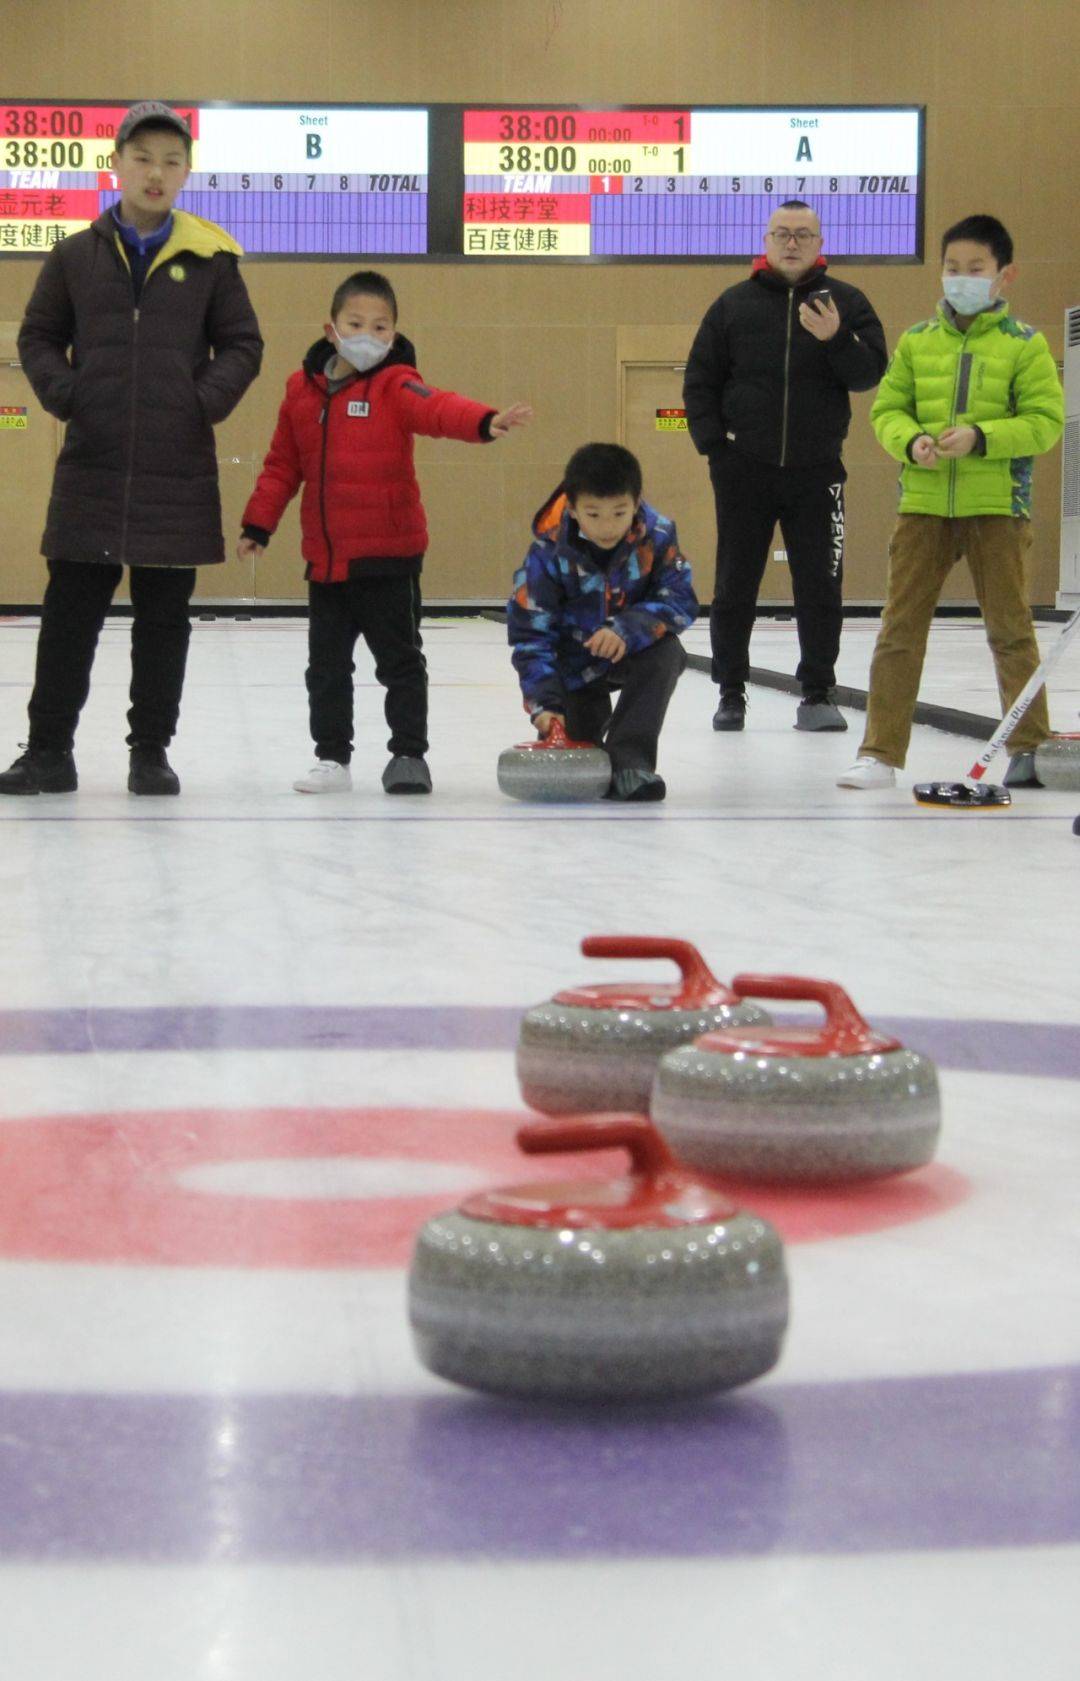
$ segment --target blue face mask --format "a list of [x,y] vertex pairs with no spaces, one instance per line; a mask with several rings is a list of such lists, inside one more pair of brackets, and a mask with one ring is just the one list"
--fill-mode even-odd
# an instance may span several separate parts
[[391,348],[390,344],[369,334],[359,334],[343,338],[334,330],[335,337],[340,354],[360,373],[365,373],[377,366],[387,357]]
[[960,316],[973,316],[989,308],[995,300],[991,297],[991,291],[997,277],[947,274],[941,277],[945,299]]

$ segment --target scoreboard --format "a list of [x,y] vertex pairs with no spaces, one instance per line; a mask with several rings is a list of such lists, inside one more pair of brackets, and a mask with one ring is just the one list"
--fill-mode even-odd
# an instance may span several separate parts
[[787,198],[801,198],[821,215],[827,256],[865,261],[914,260],[922,255],[922,112],[917,108],[718,109],[632,108],[605,110],[475,108],[464,112],[463,252],[466,256],[685,259],[748,257],[762,250],[764,229],[773,210]]
[[[192,172],[177,205],[222,225],[250,254],[255,256],[422,255],[428,251],[428,113],[426,108],[205,105],[175,104],[186,120],[193,135]],[[0,104],[0,255],[41,253],[72,232],[86,226],[120,196],[109,166],[115,132],[127,108],[122,105]]]
[[[759,253],[771,211],[788,198],[801,198],[820,214],[829,259],[872,263],[920,261],[923,229],[923,110],[918,107],[622,107],[618,108],[203,104],[175,101],[193,134],[192,172],[177,205],[224,226],[253,258],[306,259],[569,262],[735,262]],[[39,256],[93,220],[120,196],[109,162],[125,103],[0,101],[0,256]]]

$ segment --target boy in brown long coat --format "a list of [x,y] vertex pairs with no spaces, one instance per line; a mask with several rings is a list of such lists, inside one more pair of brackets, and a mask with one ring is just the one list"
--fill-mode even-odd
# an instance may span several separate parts
[[50,573],[42,610],[27,750],[0,778],[0,793],[18,795],[75,791],[74,733],[86,697],[98,636],[125,565],[129,567],[133,612],[129,790],[136,794],[176,794],[180,784],[165,755],[177,723],[190,632],[189,607],[197,566],[225,560],[213,425],[231,412],[259,370],[263,340],[237,263],[241,248],[216,225],[172,207],[190,172],[191,136],[186,121],[166,104],[150,100],[131,107],[118,128],[114,166],[122,198],[90,226],[52,249],[34,288],[18,338],[21,362],[43,407],[68,425],[54,480],[42,545]]

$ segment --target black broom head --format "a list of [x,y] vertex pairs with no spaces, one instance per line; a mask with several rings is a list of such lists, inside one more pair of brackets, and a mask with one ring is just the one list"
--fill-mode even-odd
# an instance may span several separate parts
[[992,784],[972,784],[954,781],[916,784],[913,790],[915,801],[924,805],[960,810],[994,810],[1010,807],[1012,803],[1011,796],[1004,786]]

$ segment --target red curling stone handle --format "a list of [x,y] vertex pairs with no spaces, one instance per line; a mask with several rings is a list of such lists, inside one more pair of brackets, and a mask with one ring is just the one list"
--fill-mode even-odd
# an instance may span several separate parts
[[841,1055],[859,1054],[879,1044],[879,1038],[858,1010],[844,988],[835,982],[806,977],[744,973],[735,976],[731,984],[736,996],[816,1002],[823,1006],[826,1016],[820,1039],[834,1052]]
[[554,717],[545,736],[537,743],[530,743],[529,745],[553,750],[590,748],[595,747],[595,743],[576,740],[568,736],[564,723],[558,717]]
[[731,993],[711,972],[697,948],[687,941],[663,937],[611,935],[586,937],[582,940],[580,949],[586,957],[671,960],[677,964],[681,973],[680,989],[675,1001],[679,1007],[693,1009],[715,1001],[718,994],[731,998]]
[[555,1119],[530,1122],[517,1132],[516,1141],[524,1152],[530,1154],[588,1151],[625,1147],[629,1152],[634,1173],[655,1177],[674,1168],[674,1159],[660,1135],[645,1117],[622,1116]]
[[595,742],[575,740],[567,735],[564,723],[559,718],[553,718],[546,735],[538,739],[516,744],[516,750],[545,751],[557,751],[567,749],[581,749],[595,750],[597,746]]

